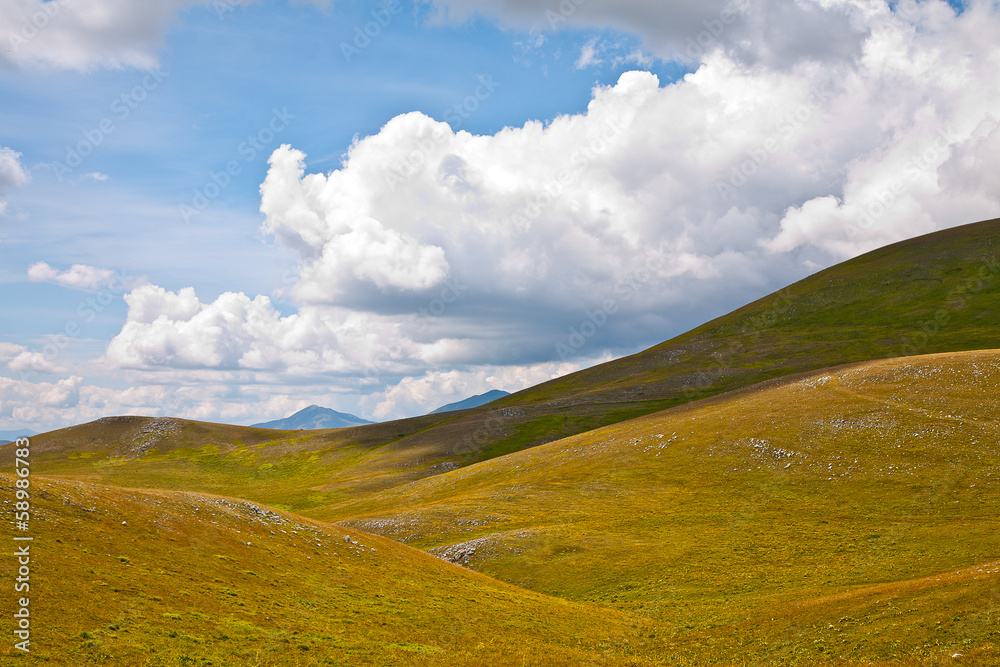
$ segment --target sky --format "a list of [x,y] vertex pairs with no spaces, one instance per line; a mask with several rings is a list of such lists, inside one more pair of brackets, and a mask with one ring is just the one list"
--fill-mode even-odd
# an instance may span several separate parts
[[248,424],[279,418],[314,403],[379,421],[416,415],[490,389],[516,390],[657,344],[826,267],[889,243],[1000,214],[1000,4],[991,0],[961,2],[856,0],[550,0],[283,1],[197,0],[0,0],[0,430],[52,430],[109,415],[138,414]]

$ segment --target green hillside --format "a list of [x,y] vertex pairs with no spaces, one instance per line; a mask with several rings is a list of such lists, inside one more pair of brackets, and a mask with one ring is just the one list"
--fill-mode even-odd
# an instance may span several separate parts
[[[384,538],[304,519],[245,501],[175,492],[129,490],[33,477],[30,600],[32,636],[28,656],[15,649],[10,638],[0,648],[0,665],[218,665],[343,665],[644,665],[661,664],[642,655],[660,653],[656,629],[647,621],[586,604],[571,603],[507,585]],[[14,498],[14,477],[0,474],[0,496]],[[12,637],[12,617],[6,612],[0,628],[7,639]],[[5,556],[14,550],[8,538]]]
[[[394,664],[409,665],[921,665],[994,665],[1000,646],[1000,419],[1000,350],[886,360],[824,370],[698,402],[316,509],[341,519],[338,527],[240,500],[169,491],[138,491],[42,477],[33,477],[37,655],[59,664],[250,665]],[[158,422],[109,420],[108,428],[165,427]],[[0,476],[6,498],[13,497],[12,476]],[[22,664],[7,646],[3,664]],[[416,550],[424,548],[464,569]],[[246,496],[267,493],[251,484]]]
[[735,657],[739,646],[759,658],[818,660],[829,654],[860,661],[909,656],[927,658],[1000,644],[1000,397],[1000,350],[886,360],[826,370],[600,429],[369,496],[336,510],[342,524],[383,534],[515,584],[572,600],[593,602],[655,619],[669,628],[678,654],[692,656],[694,641],[718,659]]
[[[1000,251],[993,243],[1000,233],[1000,219],[949,229],[889,246],[833,267],[651,349],[528,389],[480,408],[361,427],[317,432],[280,432],[170,420],[174,431],[158,436],[164,421],[105,420],[35,437],[39,466],[47,472],[126,486],[182,488],[231,495],[250,493],[258,500],[320,517],[362,495],[509,453],[769,379],[844,363],[911,354],[1000,347],[996,323],[1000,314]],[[9,452],[0,447],[0,465],[9,461]],[[136,442],[156,440],[144,448]]]

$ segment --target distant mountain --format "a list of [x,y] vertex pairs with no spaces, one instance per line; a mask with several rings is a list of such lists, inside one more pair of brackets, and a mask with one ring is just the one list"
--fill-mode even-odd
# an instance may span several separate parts
[[498,390],[491,390],[491,391],[456,402],[445,405],[428,414],[436,414],[446,412],[473,408],[481,406],[509,395],[509,392]]
[[342,413],[328,408],[312,405],[286,418],[252,425],[254,427],[287,430],[310,430],[339,428],[364,425],[374,423],[350,414]]
[[38,434],[30,429],[22,429],[16,430],[0,431],[0,445],[7,444],[19,438],[29,437]]

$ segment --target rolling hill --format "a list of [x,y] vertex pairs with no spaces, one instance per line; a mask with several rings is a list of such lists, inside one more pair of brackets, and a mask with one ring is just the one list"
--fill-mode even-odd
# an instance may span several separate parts
[[664,623],[679,654],[691,656],[694,642],[703,641],[704,655],[723,660],[741,654],[753,665],[765,660],[817,660],[829,655],[855,661],[942,657],[1000,644],[1000,397],[1000,351],[979,351],[893,359],[840,367],[771,382],[554,442],[361,498],[336,510],[340,524],[383,534],[506,581],[571,600],[605,605]]
[[[313,521],[240,500],[178,492],[132,490],[33,477],[33,532],[30,591],[33,631],[30,655],[24,656],[7,641],[0,649],[1,664],[118,665],[483,665],[512,664],[591,665],[659,665],[640,654],[657,641],[652,623],[587,604],[571,603],[504,584],[384,538]],[[13,499],[14,476],[2,474],[0,496]]]
[[[994,241],[1000,234],[1000,219],[950,229],[891,245],[835,266],[646,351],[539,385],[474,409],[332,431],[280,433],[170,419],[122,422],[118,427],[104,420],[35,437],[39,464],[48,472],[129,486],[164,486],[232,495],[253,487],[259,501],[319,516],[339,516],[338,503],[464,466],[770,379],[846,363],[911,354],[1000,347],[996,324],[1000,309],[1000,252]],[[167,422],[174,433],[132,455],[133,444],[149,437],[142,429],[162,429]]]
[[[38,585],[62,602],[37,613],[51,656],[71,655],[78,663],[127,664],[152,646],[163,664],[201,664],[238,658],[250,664],[385,664],[940,665],[961,656],[961,665],[993,665],[1000,646],[1000,445],[1000,350],[871,361],[776,380],[323,507],[314,513],[339,519],[339,527],[242,500],[169,491],[129,490],[70,480],[33,478],[39,536]],[[163,435],[164,459],[149,454],[166,472],[173,439],[247,434],[239,427],[185,423],[179,434]],[[107,433],[163,432],[163,420],[105,421]],[[272,431],[257,430],[245,449],[295,447],[266,440]],[[241,479],[245,499],[268,495],[270,487]],[[202,456],[225,473],[225,457],[207,447]],[[408,547],[423,549],[467,568],[461,569]]]

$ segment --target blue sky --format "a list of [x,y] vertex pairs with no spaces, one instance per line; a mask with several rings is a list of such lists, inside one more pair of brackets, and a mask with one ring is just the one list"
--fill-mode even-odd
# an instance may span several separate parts
[[158,414],[241,423],[264,422],[314,402],[377,420],[407,416],[496,387],[511,391],[654,344],[833,263],[894,240],[996,215],[996,188],[984,174],[996,160],[996,4],[893,3],[660,3],[584,0],[534,4],[508,0],[441,0],[398,3],[68,0],[0,0],[0,100],[0,429],[61,427],[107,414]]

